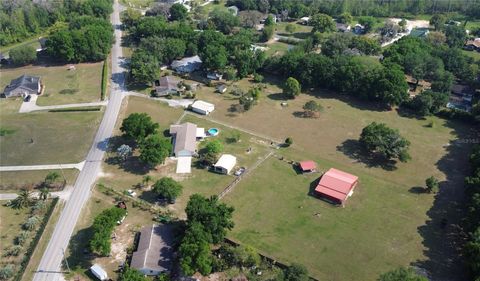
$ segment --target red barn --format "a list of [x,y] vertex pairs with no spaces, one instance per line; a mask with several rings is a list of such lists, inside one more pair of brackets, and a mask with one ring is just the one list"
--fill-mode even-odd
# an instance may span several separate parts
[[331,168],[322,176],[316,188],[315,187],[315,192],[321,196],[326,198],[332,201],[337,202],[343,205],[349,196],[351,196],[358,182],[358,177],[336,169]]
[[303,173],[307,173],[316,171],[316,163],[313,161],[303,161],[298,163],[300,168]]

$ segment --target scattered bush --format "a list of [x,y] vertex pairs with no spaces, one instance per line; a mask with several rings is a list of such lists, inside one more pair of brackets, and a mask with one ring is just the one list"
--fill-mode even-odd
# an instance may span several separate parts
[[26,222],[22,225],[22,228],[26,230],[32,230],[39,224],[40,220],[38,216],[31,216],[33,217],[29,217]]
[[285,140],[285,145],[288,147],[292,145],[293,143],[293,139],[291,137],[287,137]]
[[0,280],[7,280],[13,277],[14,271],[14,265],[10,264],[8,264],[0,268]]
[[153,191],[161,197],[171,202],[175,201],[176,198],[181,195],[183,187],[182,185],[171,178],[169,177],[164,177],[156,182],[153,186]]
[[14,241],[16,245],[23,246],[28,238],[29,236],[29,232],[25,231],[21,231],[19,235],[15,237],[15,241]]

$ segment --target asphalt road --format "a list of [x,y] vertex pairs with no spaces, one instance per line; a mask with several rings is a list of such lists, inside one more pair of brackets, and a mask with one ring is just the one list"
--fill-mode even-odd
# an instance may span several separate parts
[[64,280],[62,269],[63,256],[62,253],[63,249],[67,250],[68,245],[78,219],[84,206],[91,194],[91,189],[100,171],[102,161],[107,143],[112,134],[122,102],[125,93],[124,84],[124,74],[125,70],[122,66],[123,60],[122,49],[120,45],[121,41],[120,18],[119,14],[122,8],[115,0],[113,15],[110,17],[115,29],[115,43],[112,48],[111,52],[112,58],[112,75],[110,96],[106,110],[94,140],[94,142],[87,156],[86,162],[75,183],[74,188],[69,200],[68,200],[51,237],[46,250],[43,255],[33,281],[57,281]]

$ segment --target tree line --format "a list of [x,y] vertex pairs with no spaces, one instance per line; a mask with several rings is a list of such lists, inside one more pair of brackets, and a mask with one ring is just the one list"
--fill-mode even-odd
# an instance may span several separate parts
[[72,18],[79,15],[88,15],[96,17],[106,18],[112,11],[113,0],[87,0],[83,1],[77,0],[52,1],[7,0],[9,1],[1,1],[0,6],[0,46],[3,46],[19,42],[27,38],[40,33],[57,23],[63,22],[67,22]]
[[241,10],[257,10],[264,13],[268,12],[282,14],[289,17],[296,18],[322,13],[332,15],[339,15],[346,12],[356,16],[361,16],[366,15],[380,17],[399,16],[425,14],[444,13],[458,13],[466,15],[472,18],[480,18],[480,3],[476,0],[455,1],[445,0],[406,0],[386,1],[366,0],[362,1],[354,0],[333,1],[327,0],[248,0],[228,0],[226,5],[235,5]]

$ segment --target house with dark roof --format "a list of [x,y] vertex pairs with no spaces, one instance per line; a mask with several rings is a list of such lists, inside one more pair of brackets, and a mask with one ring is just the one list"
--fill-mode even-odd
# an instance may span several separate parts
[[174,252],[173,247],[174,242],[173,227],[170,225],[152,225],[143,228],[140,232],[140,237],[137,249],[133,254],[130,267],[134,268],[145,275],[153,276],[171,271]]
[[6,98],[13,97],[23,97],[29,95],[36,94],[40,94],[41,90],[41,82],[40,77],[33,76],[27,75],[23,75],[13,80],[5,87],[3,94]]
[[179,85],[180,80],[173,76],[165,76],[158,79],[160,80],[155,81],[155,95],[160,97],[162,96],[166,96],[176,94],[178,93],[180,89],[178,85]]

